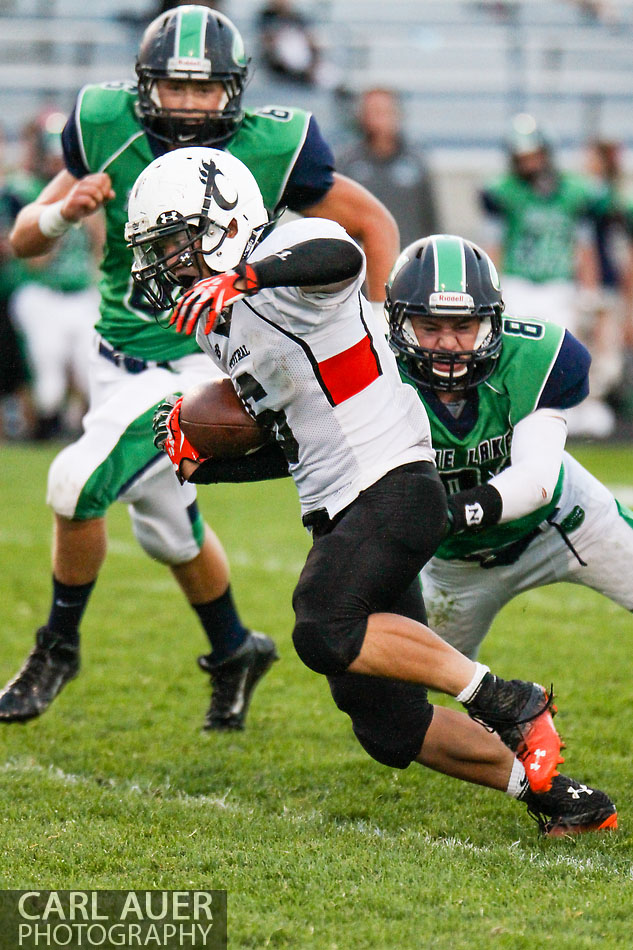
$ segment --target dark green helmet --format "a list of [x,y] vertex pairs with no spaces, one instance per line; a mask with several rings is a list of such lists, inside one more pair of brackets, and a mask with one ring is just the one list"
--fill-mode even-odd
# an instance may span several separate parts
[[[389,339],[403,373],[420,386],[446,392],[472,389],[491,376],[501,350],[502,340],[501,315],[504,307],[497,272],[492,261],[484,251],[473,243],[455,235],[434,235],[414,242],[403,251],[393,268],[386,287],[386,308],[390,330]],[[410,320],[415,316],[462,318],[472,316],[480,318],[481,325],[475,349],[466,351],[443,351],[420,346]]]
[[[226,16],[205,6],[191,4],[179,6],[162,14],[148,26],[142,39],[136,65],[139,97],[138,110],[141,123],[148,134],[169,145],[222,145],[235,134],[243,118],[241,98],[247,74],[248,62],[240,32]],[[194,110],[173,110],[162,108],[155,84],[160,79],[222,82],[226,95],[222,108],[209,112]]]

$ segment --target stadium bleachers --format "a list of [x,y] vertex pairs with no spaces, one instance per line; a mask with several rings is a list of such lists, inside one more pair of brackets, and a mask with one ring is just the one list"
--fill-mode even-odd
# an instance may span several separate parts
[[[336,71],[339,93],[274,86],[263,69],[257,67],[255,19],[261,0],[229,0],[224,8],[243,31],[255,65],[247,98],[256,105],[274,100],[306,104],[317,112],[326,133],[335,142],[345,137],[351,95],[370,85],[383,85],[399,89],[405,98],[408,133],[435,148],[488,148],[499,142],[511,113],[524,108],[555,124],[560,144],[574,148],[590,134],[613,135],[628,145],[633,144],[633,55],[633,0],[611,0],[611,17],[590,19],[572,0],[396,0],[323,0],[319,3],[296,2],[310,16],[325,56]],[[25,117],[50,103],[68,110],[78,88],[86,82],[130,77],[144,16],[149,20],[155,7],[151,0],[140,0],[135,5],[99,0],[0,0],[0,102],[4,125],[12,137]]]

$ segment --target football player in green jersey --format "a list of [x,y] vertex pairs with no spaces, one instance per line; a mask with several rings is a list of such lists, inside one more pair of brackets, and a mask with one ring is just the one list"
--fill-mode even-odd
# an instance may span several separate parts
[[137,63],[138,84],[112,83],[84,87],[62,135],[66,167],[18,217],[11,238],[18,257],[45,253],[74,223],[103,208],[108,232],[101,270],[101,311],[91,364],[92,396],[83,437],[57,455],[48,477],[48,501],[54,512],[53,595],[50,613],[22,670],[0,695],[0,721],[23,721],[41,714],[79,667],[79,624],[106,553],[105,515],[113,500],[128,503],[135,535],[148,555],[169,566],[207,634],[212,650],[198,661],[211,678],[212,696],[204,727],[211,729],[242,729],[252,689],[277,656],[272,639],[244,628],[232,603],[227,560],[217,536],[201,521],[193,485],[179,486],[167,458],[153,446],[151,420],[155,406],[175,390],[183,391],[209,377],[209,362],[193,340],[158,327],[152,310],[131,280],[132,255],[124,239],[128,195],[139,173],[158,155],[186,145],[212,144],[233,153],[253,171],[269,214],[286,206],[303,215],[335,219],[362,243],[367,254],[369,295],[381,300],[388,271],[398,251],[397,227],[386,209],[364,189],[334,172],[332,155],[312,115],[301,110],[272,107],[254,112],[241,108],[248,63],[240,33],[225,16],[205,6],[183,5],[164,13],[149,25],[142,40]]
[[578,328],[579,315],[577,281],[587,290],[595,291],[598,282],[597,259],[594,252],[589,222],[609,207],[609,197],[606,190],[588,178],[562,170],[556,165],[551,142],[532,115],[520,114],[514,117],[507,141],[508,171],[486,185],[481,194],[481,203],[486,216],[487,248],[502,275],[509,310],[518,317],[527,315],[560,323],[573,332]]
[[440,235],[420,240],[402,251],[386,287],[391,343],[396,352],[402,376],[416,388],[429,416],[437,465],[449,497],[451,531],[422,571],[423,592],[432,629],[473,659],[496,614],[509,600],[526,590],[560,581],[582,584],[600,592],[629,610],[633,610],[633,586],[627,565],[633,563],[633,514],[565,451],[567,411],[587,396],[590,355],[569,332],[555,324],[505,316],[498,276],[491,259],[477,246],[457,236]]
[[[540,124],[530,114],[519,114],[513,118],[506,143],[508,171],[486,185],[480,197],[485,214],[486,248],[501,273],[508,311],[517,318],[526,316],[559,323],[586,343],[593,355],[604,346],[603,339],[608,332],[599,290],[599,263],[593,239],[592,227],[611,213],[614,199],[605,186],[587,177],[564,170],[558,166],[550,139]],[[591,366],[591,397],[567,415],[571,435],[589,434],[603,437],[611,431],[615,422],[613,412],[599,396],[610,383],[608,365],[600,361]]]

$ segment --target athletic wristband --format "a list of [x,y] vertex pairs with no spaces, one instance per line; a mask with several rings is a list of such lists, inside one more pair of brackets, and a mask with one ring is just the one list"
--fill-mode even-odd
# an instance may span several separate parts
[[38,226],[42,234],[49,239],[60,237],[65,233],[73,226],[74,222],[67,220],[61,213],[61,208],[64,200],[61,200],[52,204],[45,205],[40,213],[38,221]]
[[501,495],[495,487],[489,484],[485,484],[477,487],[459,492],[448,497],[448,507],[450,527],[450,533],[454,534],[465,530],[474,531],[497,524],[501,516],[503,504]]

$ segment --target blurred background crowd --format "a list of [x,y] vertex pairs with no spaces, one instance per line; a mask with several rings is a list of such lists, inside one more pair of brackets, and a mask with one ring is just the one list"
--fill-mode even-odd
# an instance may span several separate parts
[[[251,79],[244,97],[245,106],[294,105],[312,110],[335,153],[338,170],[366,186],[386,204],[398,221],[403,246],[422,235],[448,230],[484,245],[500,267],[507,314],[518,319],[531,317],[561,322],[583,340],[593,355],[592,396],[569,416],[572,437],[633,439],[633,0],[280,0],[219,0],[207,4],[229,15],[243,34],[251,61]],[[98,215],[70,230],[49,257],[24,261],[13,259],[6,239],[15,216],[63,166],[59,134],[79,88],[89,81],[133,80],[136,51],[144,26],[175,2],[101,0],[0,0],[0,438],[38,439],[76,436],[87,401],[86,361],[91,328],[96,319],[98,264],[103,236]]]

